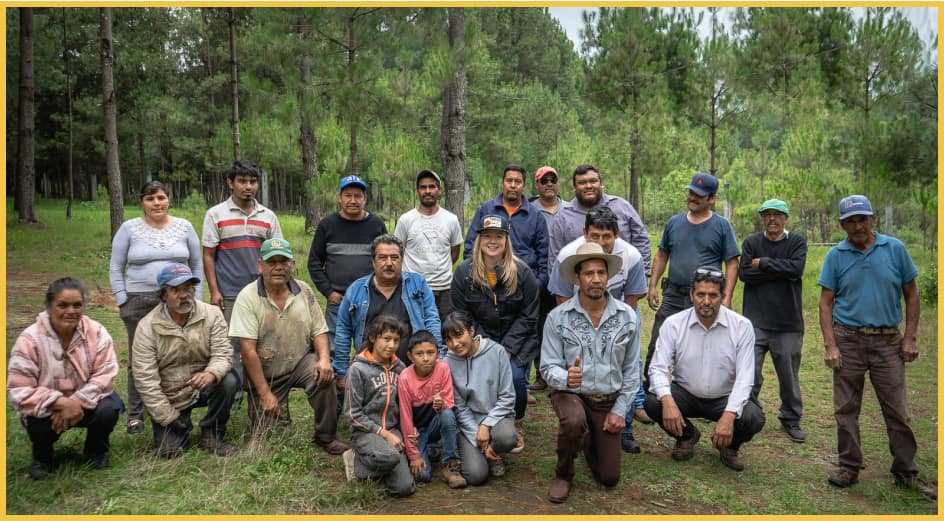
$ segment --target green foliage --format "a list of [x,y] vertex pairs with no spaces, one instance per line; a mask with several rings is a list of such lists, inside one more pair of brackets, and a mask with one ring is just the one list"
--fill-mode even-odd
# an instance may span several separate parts
[[938,265],[936,261],[937,257],[936,250],[932,252],[932,258],[934,259],[920,275],[917,282],[920,296],[923,302],[932,306],[937,304],[938,300]]
[[182,202],[180,206],[186,212],[190,214],[199,214],[206,211],[207,207],[205,196],[194,188],[190,193]]

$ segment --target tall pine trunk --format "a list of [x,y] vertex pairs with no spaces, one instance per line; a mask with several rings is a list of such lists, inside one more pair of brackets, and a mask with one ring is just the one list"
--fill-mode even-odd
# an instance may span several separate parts
[[36,222],[35,211],[35,181],[34,130],[34,95],[35,91],[34,70],[33,8],[20,8],[20,60],[18,138],[16,197],[15,206],[21,222]]
[[67,40],[67,21],[65,8],[62,9],[63,31],[63,53],[66,77],[66,85],[68,112],[67,121],[68,143],[67,157],[68,199],[66,214],[67,219],[71,219],[74,196],[73,150],[73,121],[72,98],[70,51]]
[[[356,86],[355,70],[356,40],[355,26],[357,9],[348,19],[347,26],[348,33],[347,60],[348,84],[354,93]],[[358,130],[357,117],[351,114],[350,139],[349,146],[351,171],[350,173],[354,175],[359,175],[357,134]]]
[[111,229],[111,238],[115,235],[123,221],[123,194],[118,153],[117,118],[117,108],[113,74],[114,62],[111,12],[110,8],[100,8],[101,54],[101,66],[105,139],[107,180],[108,185]]
[[465,229],[464,207],[466,174],[466,100],[467,83],[465,61],[467,52],[464,43],[464,8],[450,8],[448,34],[451,53],[452,74],[444,93],[441,132],[441,149],[446,189],[446,208],[459,217],[461,228]]
[[238,93],[238,66],[236,48],[236,27],[235,12],[233,8],[229,8],[229,28],[231,75],[232,109],[232,115],[233,149],[234,161],[241,159],[240,144],[239,116]]
[[315,195],[315,181],[318,175],[317,164],[316,139],[314,128],[312,111],[311,56],[311,22],[306,9],[298,18],[302,43],[302,53],[300,61],[300,83],[298,95],[300,110],[300,141],[302,152],[303,176],[303,201],[305,218],[304,225],[305,232],[313,232],[320,217]]

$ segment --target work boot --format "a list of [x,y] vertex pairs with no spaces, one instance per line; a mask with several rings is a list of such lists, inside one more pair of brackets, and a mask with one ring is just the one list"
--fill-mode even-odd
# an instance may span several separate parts
[[351,448],[350,445],[336,438],[328,442],[323,442],[316,439],[314,441],[317,445],[330,455],[342,455],[347,450]]
[[33,460],[33,461],[29,469],[29,475],[31,479],[36,480],[41,480],[46,478],[51,471],[51,465],[46,463],[39,460]]
[[848,487],[858,482],[858,472],[854,470],[843,467],[840,467],[836,472],[832,473],[828,476],[828,482],[833,485],[842,488]]
[[806,439],[805,433],[801,429],[798,424],[786,423],[782,423],[781,426],[783,430],[792,441],[796,443],[804,443]]
[[535,378],[535,382],[531,385],[531,389],[537,391],[546,390],[548,386],[544,379],[540,375]]
[[106,453],[91,455],[87,456],[88,463],[91,468],[96,469],[102,469],[108,466],[109,462],[107,451]]
[[238,451],[238,447],[225,441],[216,432],[204,430],[201,434],[201,438],[197,445],[199,447],[213,453],[218,456],[223,457],[229,456],[236,453]]
[[694,453],[694,447],[698,442],[700,438],[700,432],[696,427],[694,430],[694,435],[689,439],[685,440],[681,439],[677,440],[671,456],[675,461],[684,461],[692,458]]
[[506,469],[504,461],[500,457],[495,460],[488,460],[489,474],[493,477],[501,477],[505,475]]
[[569,481],[558,477],[555,477],[549,488],[548,496],[548,500],[553,503],[562,503],[566,501],[568,497],[571,484]]
[[738,450],[727,447],[723,447],[719,449],[721,462],[727,467],[736,471],[741,471],[745,468],[738,454]]
[[641,453],[641,449],[639,443],[634,439],[634,435],[631,433],[621,433],[621,446],[623,451],[627,453],[633,454],[637,454]]
[[925,482],[916,475],[908,476],[900,476],[896,475],[895,479],[897,487],[916,490],[928,499],[933,500],[937,500],[937,489],[936,487]]
[[528,392],[527,397],[527,403],[529,406],[532,405],[536,405],[538,402],[535,396],[530,392]]
[[648,415],[645,410],[645,409],[640,407],[635,409],[634,414],[634,419],[639,422],[643,424],[649,425],[655,423]]
[[517,454],[522,452],[525,446],[524,439],[523,428],[519,425],[515,426],[517,433],[517,439],[515,447],[508,451],[513,454]]
[[451,458],[447,463],[442,466],[442,475],[444,480],[450,488],[463,488],[467,486],[467,481],[461,474],[461,461],[457,458]]

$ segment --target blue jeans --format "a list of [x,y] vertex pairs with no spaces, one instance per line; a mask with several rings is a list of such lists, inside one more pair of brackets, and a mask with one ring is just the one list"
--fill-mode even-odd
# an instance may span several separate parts
[[530,363],[523,366],[518,366],[512,358],[510,365],[511,365],[513,376],[513,384],[516,396],[514,409],[515,411],[515,422],[523,419],[527,407],[528,381],[530,370]]
[[428,425],[416,428],[420,436],[417,442],[418,449],[423,459],[426,463],[426,467],[418,478],[419,482],[430,482],[432,468],[427,449],[431,442],[440,441],[443,449],[441,463],[445,464],[448,460],[457,458],[457,425],[454,411],[449,408],[443,408],[439,414],[435,415]]
[[[328,337],[331,360],[333,357],[335,348],[334,344],[337,320],[340,305],[326,304],[324,316],[328,330]],[[337,415],[340,416],[344,400],[344,392],[335,388],[337,397]]]

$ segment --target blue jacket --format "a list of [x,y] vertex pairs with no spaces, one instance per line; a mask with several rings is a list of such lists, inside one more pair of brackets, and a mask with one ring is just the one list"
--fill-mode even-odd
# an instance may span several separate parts
[[[539,288],[547,288],[548,278],[548,227],[539,207],[531,203],[527,199],[523,199],[521,208],[510,218],[512,248],[514,255],[524,261],[532,271],[538,283]],[[502,204],[502,196],[500,193],[495,199],[487,201],[479,206],[470,224],[464,244],[463,259],[471,259],[473,245],[480,227],[482,218],[486,215],[502,215],[508,217],[507,212]]]
[[[373,272],[357,279],[350,284],[339,307],[335,335],[332,364],[338,379],[343,379],[350,364],[352,340],[356,350],[360,348],[366,327],[368,309],[370,304],[369,287]],[[422,276],[411,272],[402,272],[401,277],[401,295],[408,312],[413,332],[426,330],[433,334],[439,344],[440,358],[445,356],[446,348],[441,339],[441,324],[432,291]]]

